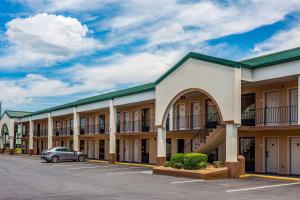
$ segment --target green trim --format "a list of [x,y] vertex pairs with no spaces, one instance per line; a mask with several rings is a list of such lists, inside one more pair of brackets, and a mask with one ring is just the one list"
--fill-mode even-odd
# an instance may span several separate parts
[[31,114],[32,114],[32,112],[20,111],[5,110],[1,117],[1,120],[5,113],[6,114],[7,114],[9,118],[20,118],[28,116]]
[[250,65],[252,69],[254,69],[279,64],[293,61],[298,60],[300,59],[300,47],[295,48],[273,53],[261,56],[239,61],[244,64]]
[[172,67],[158,79],[156,80],[156,84],[158,84],[163,80],[169,75],[176,70],[185,62],[189,59],[192,58],[199,60],[200,60],[213,63],[218,64],[229,67],[236,68],[245,67],[250,68],[251,66],[238,62],[233,61],[221,58],[205,55],[193,52],[191,52],[189,53],[177,63]]
[[146,84],[130,88],[116,91],[95,96],[83,99],[69,103],[57,106],[51,108],[38,111],[31,114],[30,116],[41,114],[49,112],[68,108],[97,102],[106,100],[110,100],[116,98],[125,96],[132,95],[144,92],[151,91],[155,90],[155,83],[149,83],[147,84]]

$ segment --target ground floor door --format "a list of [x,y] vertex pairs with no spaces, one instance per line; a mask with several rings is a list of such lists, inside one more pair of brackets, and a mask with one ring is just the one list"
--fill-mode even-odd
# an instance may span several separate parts
[[141,147],[141,153],[142,163],[149,163],[149,157],[150,143],[149,139],[142,139],[141,144],[142,142]]
[[239,138],[239,154],[244,156],[245,158],[245,170],[248,172],[254,172],[255,170],[255,137],[243,137]]
[[169,138],[167,138],[166,141],[166,159],[169,161],[171,157],[172,151],[172,140]]
[[99,158],[100,160],[104,160],[105,158],[105,140],[99,140]]
[[265,160],[266,170],[264,170],[268,173],[278,173],[278,138],[276,137],[270,137],[266,138],[265,156]]
[[300,175],[300,137],[294,137],[290,138],[290,174],[295,175]]
[[120,141],[118,138],[116,141],[116,157],[117,161],[120,161]]
[[185,140],[183,139],[177,139],[177,153],[184,153],[184,147],[185,145],[184,144]]

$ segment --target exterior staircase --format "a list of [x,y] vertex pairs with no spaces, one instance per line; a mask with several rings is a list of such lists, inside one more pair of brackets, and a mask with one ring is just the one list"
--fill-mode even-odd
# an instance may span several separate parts
[[198,131],[190,141],[190,142],[186,144],[186,148],[191,147],[192,152],[195,152],[208,154],[210,153],[218,147],[221,143],[225,141],[226,134],[226,130],[224,125],[220,125],[215,128],[209,129],[203,129]]

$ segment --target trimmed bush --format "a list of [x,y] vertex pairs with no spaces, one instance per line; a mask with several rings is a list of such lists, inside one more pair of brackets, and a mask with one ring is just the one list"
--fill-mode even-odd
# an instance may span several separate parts
[[207,166],[207,162],[208,158],[206,154],[196,153],[189,153],[184,156],[184,168],[192,170],[205,168]]
[[183,153],[179,153],[177,154],[173,154],[170,159],[171,165],[172,167],[177,168],[182,168],[184,166],[184,162],[185,154]]
[[213,164],[214,167],[217,168],[221,167],[222,163],[222,161],[214,161]]
[[203,169],[207,168],[208,163],[206,162],[201,162],[203,163],[199,163],[199,169]]
[[165,161],[164,164],[165,167],[171,167],[172,165],[173,164],[169,161]]
[[174,162],[176,163],[172,163],[172,167],[175,168],[180,169],[184,167],[184,164],[179,162]]

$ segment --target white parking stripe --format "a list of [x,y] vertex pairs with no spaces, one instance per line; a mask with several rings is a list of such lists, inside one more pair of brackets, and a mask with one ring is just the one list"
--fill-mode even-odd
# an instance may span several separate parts
[[91,167],[85,166],[87,167],[79,167],[67,168],[65,169],[70,170],[85,169],[92,169],[101,168],[112,167],[110,166],[97,166]]
[[105,169],[101,169],[97,170],[99,169],[93,170],[86,170],[83,172],[94,172],[109,171],[119,170],[128,169],[140,169],[145,167],[129,167],[125,168],[123,167],[121,168],[117,168]]
[[108,173],[108,175],[115,175],[130,174],[145,173],[153,172],[151,171],[129,171],[131,172],[126,172],[112,173]]
[[178,184],[191,183],[198,182],[202,182],[205,180],[190,180],[188,181],[184,181],[172,182],[169,184]]
[[258,187],[246,188],[231,190],[227,190],[226,192],[228,193],[233,192],[245,191],[256,190],[268,188],[271,188],[280,187],[294,185],[299,185],[300,183],[300,182],[297,182],[293,183],[282,184],[272,185],[262,186]]

